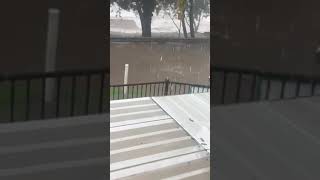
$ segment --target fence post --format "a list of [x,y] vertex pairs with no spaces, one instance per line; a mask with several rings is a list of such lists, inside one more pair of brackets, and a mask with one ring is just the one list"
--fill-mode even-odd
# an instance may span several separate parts
[[129,64],[125,64],[124,80],[124,86],[125,84],[124,89],[124,96],[127,96],[127,91],[128,87],[126,86],[128,82],[128,78]]
[[[58,33],[59,15],[60,11],[57,9],[49,9],[48,12],[48,31],[47,38],[46,57],[45,68],[45,72],[54,71],[55,71],[56,63],[56,51],[58,39]],[[45,96],[45,100],[46,102],[50,102],[54,99],[54,94],[55,84],[53,79],[48,79],[46,81]]]
[[170,83],[169,78],[166,78],[165,81],[165,90],[164,95],[167,96],[168,95],[169,85]]

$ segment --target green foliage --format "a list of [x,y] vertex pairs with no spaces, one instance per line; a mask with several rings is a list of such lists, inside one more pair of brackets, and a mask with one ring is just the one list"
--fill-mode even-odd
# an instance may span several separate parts
[[[155,1],[154,6],[149,6],[154,10],[152,11],[158,14],[160,10],[164,10],[169,8],[174,9],[178,11],[182,11],[189,5],[188,0],[111,0],[110,3],[112,4],[116,4],[121,8],[125,10],[132,10],[137,11],[140,6],[140,8],[144,5],[151,4],[145,2],[151,1]],[[195,19],[198,19],[200,15],[201,16],[206,17],[210,15],[210,0],[195,0],[194,3],[194,15]]]
[[[110,3],[113,4],[117,4],[121,8],[125,10],[133,10],[138,13],[140,18],[143,29],[151,30],[151,27],[145,27],[151,25],[151,23],[146,23],[141,21],[146,21],[151,18],[152,20],[153,13],[159,14],[161,10],[174,12],[173,16],[178,18],[185,15],[190,16],[190,12],[188,12],[188,6],[190,5],[189,0],[111,0]],[[210,0],[194,0],[193,7],[194,25],[196,32],[200,24],[202,17],[206,17],[210,15]],[[190,27],[190,22],[189,25]]]
[[[194,0],[193,6],[193,20],[194,20],[193,25],[195,28],[196,33],[198,29],[201,22],[201,20],[203,17],[207,17],[210,16],[210,0]],[[190,16],[189,8],[188,7],[186,12],[188,14],[185,16]],[[187,23],[190,27],[190,22],[187,21]],[[190,6],[190,3],[188,3],[187,6]]]

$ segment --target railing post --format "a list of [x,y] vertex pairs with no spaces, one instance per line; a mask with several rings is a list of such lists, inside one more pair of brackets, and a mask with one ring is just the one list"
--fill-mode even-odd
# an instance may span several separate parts
[[126,85],[128,84],[128,78],[129,64],[125,64],[124,80],[124,85],[125,85],[123,90],[124,90],[123,94],[124,92],[123,96],[127,96],[127,92],[128,88]]
[[[59,17],[60,11],[57,9],[49,9],[48,12],[48,23],[47,42],[46,51],[45,68],[45,72],[55,71],[56,67],[56,52],[58,40],[58,31]],[[54,98],[54,95],[55,83],[53,79],[47,79],[46,81],[45,98],[45,102],[52,102]]]
[[164,95],[167,96],[168,95],[169,87],[170,82],[168,78],[166,78],[165,81],[165,90]]

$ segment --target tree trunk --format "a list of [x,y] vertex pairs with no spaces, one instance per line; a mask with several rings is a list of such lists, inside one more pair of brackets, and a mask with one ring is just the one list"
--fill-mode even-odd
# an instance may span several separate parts
[[194,28],[194,21],[193,8],[194,4],[193,0],[189,0],[190,4],[189,5],[190,10],[189,8],[189,14],[190,30],[190,35],[193,39],[195,37]]
[[184,37],[184,38],[188,38],[187,27],[186,26],[186,22],[184,18],[185,18],[185,11],[183,11],[182,14],[181,20],[183,33]]
[[142,31],[142,37],[151,37],[151,21],[152,21],[151,17],[140,16]]
[[155,6],[155,0],[145,0],[140,3],[142,4],[138,4],[138,11],[140,19],[142,30],[142,37],[151,37],[151,25],[153,13]]
[[195,32],[196,34],[198,31],[201,20],[202,16],[201,17],[201,12],[198,18],[198,23],[194,22]]
[[140,11],[138,11],[139,13],[140,20],[142,33],[142,37],[151,37],[151,22],[152,18],[151,20],[152,17],[147,17],[145,13],[143,13]]
[[184,38],[188,38],[188,35],[186,25],[186,21],[185,23],[184,18],[181,19],[182,25],[182,27]]

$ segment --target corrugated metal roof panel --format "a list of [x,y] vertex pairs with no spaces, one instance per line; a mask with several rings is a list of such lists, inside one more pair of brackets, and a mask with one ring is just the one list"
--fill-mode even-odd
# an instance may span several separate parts
[[209,160],[209,153],[186,132],[178,123],[150,98],[136,98],[138,99],[121,100],[111,101],[110,106],[111,119],[110,130],[110,175],[111,179],[163,179],[170,178],[174,179],[185,178],[210,179],[209,172],[210,163]]
[[210,93],[199,93],[197,94],[190,94],[173,96],[153,97],[156,103],[163,109],[174,119],[198,142],[206,149],[210,152]]

